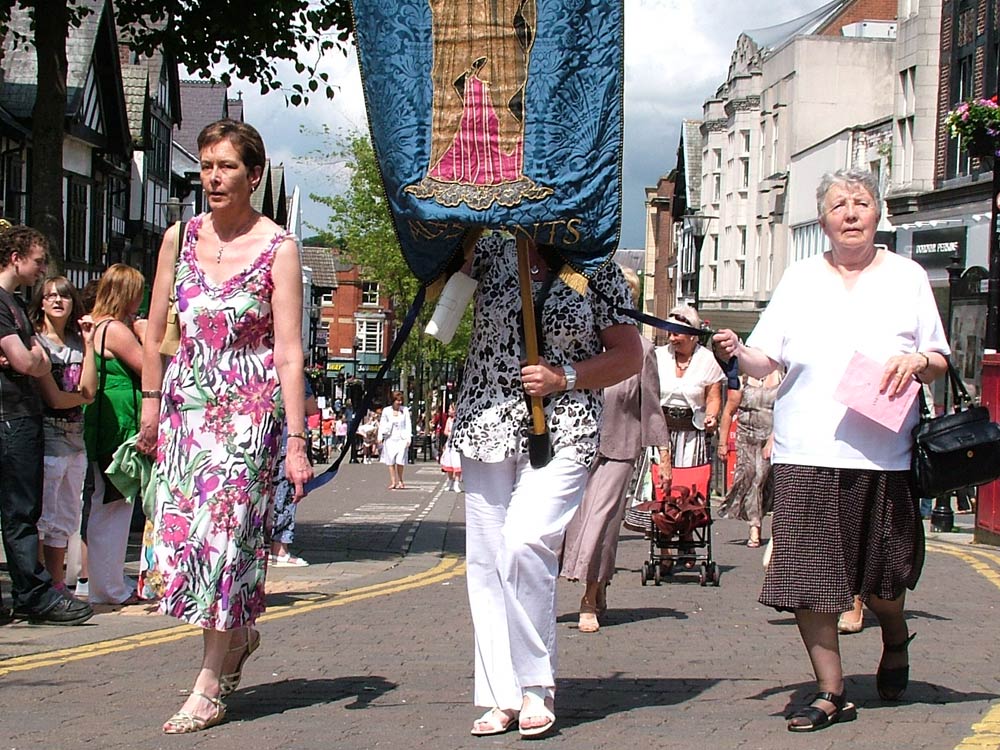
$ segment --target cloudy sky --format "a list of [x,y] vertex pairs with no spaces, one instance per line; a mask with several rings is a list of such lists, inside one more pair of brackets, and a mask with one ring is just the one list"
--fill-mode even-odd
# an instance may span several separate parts
[[[701,103],[724,82],[736,40],[741,32],[788,21],[825,4],[825,0],[626,0],[626,73],[622,248],[641,248],[644,243],[644,189],[675,166],[681,119],[701,117]],[[332,194],[340,191],[345,179],[343,166],[323,156],[324,140],[318,133],[326,126],[333,132],[367,127],[356,59],[330,53],[322,65],[340,89],[335,99],[314,98],[307,107],[286,107],[282,95],[274,92],[262,98],[252,85],[233,84],[231,94],[243,90],[246,120],[260,129],[273,161],[285,163],[288,186],[299,185],[304,193]],[[321,226],[326,225],[327,213],[321,205],[307,199],[303,202],[304,221]],[[281,71],[292,79],[291,65]],[[302,234],[313,233],[305,227]]]

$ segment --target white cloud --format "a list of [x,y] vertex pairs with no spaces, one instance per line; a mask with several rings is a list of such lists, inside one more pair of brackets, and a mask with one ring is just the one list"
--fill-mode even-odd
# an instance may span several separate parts
[[[724,81],[735,42],[741,32],[788,21],[823,5],[823,0],[626,0],[625,57],[626,75],[622,247],[642,247],[644,240],[644,189],[675,167],[680,121],[686,118],[700,118],[704,99],[712,95]],[[261,96],[253,85],[235,83],[230,91],[244,90],[245,119],[259,129],[274,161],[285,163],[288,186],[298,184],[306,196],[310,193],[331,194],[343,186],[344,172],[338,164],[328,161],[301,162],[301,158],[324,147],[316,133],[325,126],[332,130],[367,128],[356,57],[352,51],[346,58],[338,52],[329,53],[322,65],[339,89],[333,101],[315,95],[307,107],[287,107],[280,92]],[[323,207],[307,199],[303,203],[305,221],[324,226],[327,214]],[[289,80],[295,78],[291,64],[281,64],[278,71]]]

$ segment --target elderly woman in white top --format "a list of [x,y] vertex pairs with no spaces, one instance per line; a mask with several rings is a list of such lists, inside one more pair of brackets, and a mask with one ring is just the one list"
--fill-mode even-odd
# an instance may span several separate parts
[[[558,279],[558,272],[531,244],[529,258],[537,307],[547,286],[548,294],[541,303],[541,362],[522,367],[521,336],[517,322],[521,310],[514,240],[496,234],[478,240],[469,274],[477,279],[474,325],[451,441],[461,455],[466,494],[467,583],[475,635],[475,703],[489,710],[471,727],[474,735],[500,734],[517,725],[522,736],[538,736],[554,726],[556,639],[556,578],[564,531],[583,497],[590,466],[597,454],[603,390],[639,371],[643,350],[637,328],[614,308],[630,305],[630,292],[616,264],[607,263],[590,282],[615,303],[611,307],[590,291],[582,295]],[[526,434],[529,415],[525,395],[543,398],[555,457],[544,467],[535,469],[528,460]]]
[[[701,345],[697,336],[670,332],[668,345],[657,348],[661,404],[670,432],[670,464],[660,465],[661,481],[668,491],[672,467],[685,467],[701,466],[711,461],[705,437],[717,429],[722,406],[721,385],[726,379],[712,352]],[[701,328],[701,320],[696,310],[688,305],[679,305],[672,309],[667,320],[695,328]]]
[[946,371],[949,350],[927,275],[919,265],[873,244],[881,208],[877,181],[869,171],[851,170],[825,175],[816,194],[819,222],[830,241],[831,251],[797,262],[786,271],[746,346],[730,330],[719,331],[714,340],[724,356],[736,355],[744,372],[761,379],[780,366],[786,373],[775,402],[772,457],[774,486],[773,550],[759,601],[780,611],[793,611],[820,688],[810,705],[793,712],[786,728],[797,732],[812,731],[856,717],[856,707],[846,699],[837,628],[837,614],[851,608],[854,595],[859,595],[879,618],[884,649],[876,673],[877,692],[885,700],[899,700],[908,684],[910,636],[903,610],[906,589],[915,587],[923,562],[923,531],[910,471],[912,429],[919,419],[915,401],[899,431],[893,431],[838,402],[833,395],[858,351],[882,365],[881,382],[872,388],[893,399],[915,379],[928,384]]

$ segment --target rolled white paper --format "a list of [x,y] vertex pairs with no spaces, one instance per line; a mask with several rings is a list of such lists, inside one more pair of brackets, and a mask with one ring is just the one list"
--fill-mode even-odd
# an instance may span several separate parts
[[445,286],[436,305],[431,319],[425,329],[425,333],[435,338],[445,345],[450,343],[456,331],[465,309],[472,297],[477,286],[478,282],[463,272],[459,271],[451,276]]

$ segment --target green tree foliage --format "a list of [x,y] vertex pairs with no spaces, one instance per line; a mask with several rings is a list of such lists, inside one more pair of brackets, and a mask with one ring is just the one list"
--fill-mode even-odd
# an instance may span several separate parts
[[[402,317],[419,289],[419,282],[410,271],[403,258],[391,219],[372,144],[367,134],[356,131],[336,135],[326,131],[319,134],[326,147],[302,159],[316,163],[343,165],[349,177],[345,190],[341,193],[329,196],[311,195],[311,199],[327,207],[331,213],[327,229],[315,228],[326,245],[340,248],[341,257],[359,266],[365,279],[378,282],[382,290],[392,297],[397,316]],[[433,303],[427,303],[397,361],[402,372],[417,373],[415,391],[422,384],[426,392],[445,379],[443,362],[464,363],[471,329],[471,315],[468,310],[451,344],[446,346],[422,332],[433,311]]]
[[[230,66],[218,78],[227,85],[234,74],[260,86],[262,93],[281,89],[291,105],[307,104],[311,95],[321,93],[331,98],[335,93],[324,72],[316,71],[322,55],[339,48],[343,53],[353,24],[349,0],[117,0],[112,5],[123,40],[142,56],[162,51],[200,77],[211,78],[216,66]],[[0,35],[11,35],[11,16],[15,10],[29,14],[30,28],[27,35],[14,34],[16,41],[33,43],[38,62],[37,97],[32,119],[33,145],[31,223],[50,238],[56,263],[61,259],[64,232],[62,202],[62,145],[67,97],[66,40],[70,30],[101,5],[99,0],[0,0]],[[277,61],[293,61],[300,81],[279,80]]]

